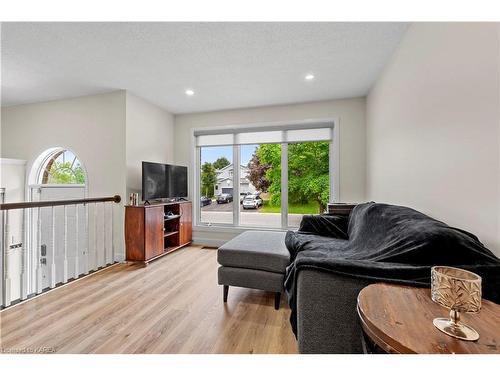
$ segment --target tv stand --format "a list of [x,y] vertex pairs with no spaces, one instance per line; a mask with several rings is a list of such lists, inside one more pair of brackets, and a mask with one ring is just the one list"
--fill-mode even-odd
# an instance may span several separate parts
[[[144,205],[134,206],[127,205],[125,211],[125,227],[126,261],[141,262],[145,264],[149,262],[183,247],[191,243],[192,237],[192,205],[191,201],[173,202],[149,203]],[[173,214],[167,216],[170,211]]]

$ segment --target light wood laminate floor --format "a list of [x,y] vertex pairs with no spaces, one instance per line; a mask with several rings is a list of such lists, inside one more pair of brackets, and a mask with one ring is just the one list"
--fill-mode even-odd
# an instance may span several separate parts
[[296,342],[288,320],[290,311],[283,296],[279,312],[274,309],[274,294],[255,290],[230,287],[227,305],[222,302],[222,287],[217,284],[217,271],[216,250],[191,246],[166,256],[145,267],[129,264],[119,264],[24,303],[0,312],[0,349],[4,352],[34,350],[63,353],[297,353]]

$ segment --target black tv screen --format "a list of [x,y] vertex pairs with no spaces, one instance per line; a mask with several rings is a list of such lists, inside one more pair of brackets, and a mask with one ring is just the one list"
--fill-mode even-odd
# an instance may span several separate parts
[[166,165],[167,169],[167,184],[170,198],[179,198],[188,196],[187,167],[183,166],[170,165]]
[[147,162],[142,162],[142,199],[145,200],[166,198],[167,196],[166,164]]
[[146,200],[172,198],[176,198],[187,197],[188,193],[187,178],[187,167],[142,161],[142,199]]

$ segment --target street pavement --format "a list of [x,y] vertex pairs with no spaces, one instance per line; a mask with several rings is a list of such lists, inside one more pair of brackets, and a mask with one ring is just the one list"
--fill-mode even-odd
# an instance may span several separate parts
[[[274,228],[281,228],[281,213],[263,213],[253,209],[243,210],[242,206],[240,206],[240,225],[243,226],[259,227]],[[233,220],[233,202],[221,204],[212,203],[211,205],[202,207],[201,212],[201,220],[203,223],[220,224],[232,224]],[[288,225],[291,227],[299,227],[302,216],[301,214],[288,214]]]

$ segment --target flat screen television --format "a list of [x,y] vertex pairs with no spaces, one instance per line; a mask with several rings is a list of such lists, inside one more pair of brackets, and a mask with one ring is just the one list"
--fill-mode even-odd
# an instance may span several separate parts
[[174,199],[187,197],[188,193],[187,178],[187,167],[181,166],[142,161],[142,199],[145,201],[156,199]]
[[188,196],[188,184],[187,167],[183,166],[173,165],[166,165],[166,170],[167,176],[166,181],[168,189],[168,198],[183,198]]

